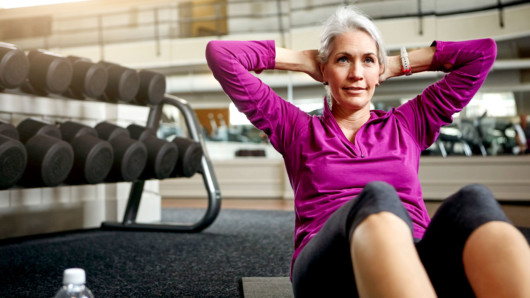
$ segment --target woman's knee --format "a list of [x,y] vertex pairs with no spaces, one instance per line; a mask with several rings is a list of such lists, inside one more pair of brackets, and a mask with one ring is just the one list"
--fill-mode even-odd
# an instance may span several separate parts
[[393,212],[400,211],[404,208],[394,187],[386,182],[378,181],[374,181],[367,184],[359,195],[357,204],[361,206],[365,206],[364,209],[368,209],[370,213],[374,213],[384,211],[389,211]]
[[471,232],[472,232],[480,226],[491,221],[500,221],[509,222],[501,207],[490,190],[485,186],[478,184],[474,184],[463,187],[456,193],[445,200],[431,220],[432,231],[439,230],[436,234],[442,230],[449,237],[461,236],[461,240],[465,241]]
[[[395,189],[388,183],[379,181],[375,181],[367,184],[357,198],[357,202],[349,215],[349,234],[350,240],[355,229],[369,217],[372,215],[389,213],[399,218],[407,224],[412,232],[412,222],[408,213],[404,207]],[[384,214],[382,217],[386,217]]]
[[365,185],[362,192],[368,194],[379,197],[390,194],[395,195],[397,195],[395,190],[393,186],[383,181],[372,181]]
[[490,189],[485,186],[481,184],[472,184],[462,187],[457,194],[453,196],[465,203],[466,206],[480,206],[486,203],[490,204],[492,203],[496,203],[496,199]]
[[402,218],[391,212],[385,211],[375,213],[368,216],[359,224],[357,230],[361,230],[365,233],[370,235],[379,234],[383,235],[392,231],[401,230],[408,231],[408,234],[412,234],[410,230],[407,225],[407,222],[402,219]]
[[476,216],[491,217],[494,219],[504,218],[503,212],[499,204],[490,190],[486,186],[479,184],[471,184],[462,188],[452,196],[447,199],[443,207],[449,208],[462,214],[467,214]]

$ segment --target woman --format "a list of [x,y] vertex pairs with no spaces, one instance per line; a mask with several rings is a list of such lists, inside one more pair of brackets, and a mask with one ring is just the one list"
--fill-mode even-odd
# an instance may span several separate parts
[[[479,89],[494,61],[496,53],[495,42],[489,39],[459,42],[434,42],[431,46],[408,53],[408,62],[405,54],[387,58],[378,30],[368,18],[351,7],[340,8],[327,22],[322,37],[320,50],[296,51],[275,47],[274,41],[212,41],[207,45],[206,56],[213,74],[241,112],[245,113],[251,122],[269,136],[272,145],[282,154],[295,196],[295,248],[291,270],[294,294],[300,297],[328,297],[349,296],[378,297],[483,296],[530,297],[530,252],[525,238],[508,221],[490,192],[484,186],[472,185],[464,188],[445,201],[431,221],[424,205],[418,175],[420,153],[436,140],[440,127],[451,122],[453,114],[461,110]],[[268,68],[303,72],[326,85],[330,105],[325,104],[323,116],[310,116],[281,98],[249,71],[260,72]],[[389,78],[429,70],[448,71],[446,76],[403,105],[388,112],[370,109],[370,102],[377,86]]]

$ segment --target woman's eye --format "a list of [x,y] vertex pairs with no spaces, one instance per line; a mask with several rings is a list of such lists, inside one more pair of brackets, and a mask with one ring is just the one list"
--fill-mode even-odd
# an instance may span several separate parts
[[375,59],[371,57],[367,57],[366,59],[365,57],[365,63],[374,63],[375,61]]
[[344,63],[348,61],[347,57],[343,56],[344,57],[339,57],[337,60],[337,62]]

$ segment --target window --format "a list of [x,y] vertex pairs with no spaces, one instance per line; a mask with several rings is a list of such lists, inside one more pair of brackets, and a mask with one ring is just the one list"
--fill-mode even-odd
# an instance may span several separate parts
[[500,92],[498,93],[477,93],[476,95],[466,107],[465,116],[468,118],[472,118],[479,117],[485,113],[489,117],[511,117],[516,116],[516,105],[514,95],[512,92]]

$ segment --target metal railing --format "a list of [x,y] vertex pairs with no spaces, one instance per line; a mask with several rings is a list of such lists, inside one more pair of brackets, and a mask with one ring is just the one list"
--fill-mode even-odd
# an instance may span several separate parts
[[[271,32],[285,33],[292,29],[316,26],[338,6],[348,4],[355,4],[374,19],[383,19],[409,17],[422,17],[432,15],[443,16],[495,9],[499,10],[499,27],[504,25],[503,8],[529,3],[527,0],[487,0],[470,2],[453,0],[374,0],[309,2],[297,0],[213,0],[209,2],[182,1],[165,4],[124,8],[118,11],[82,14],[78,13],[59,14],[51,16],[49,35],[25,38],[23,32],[19,33],[21,37],[15,40],[1,40],[17,44],[27,50],[38,48],[59,48],[98,45],[102,46],[109,44],[142,41],[154,41],[158,43],[162,40],[168,39],[235,34]],[[421,23],[418,29],[422,33]]]

